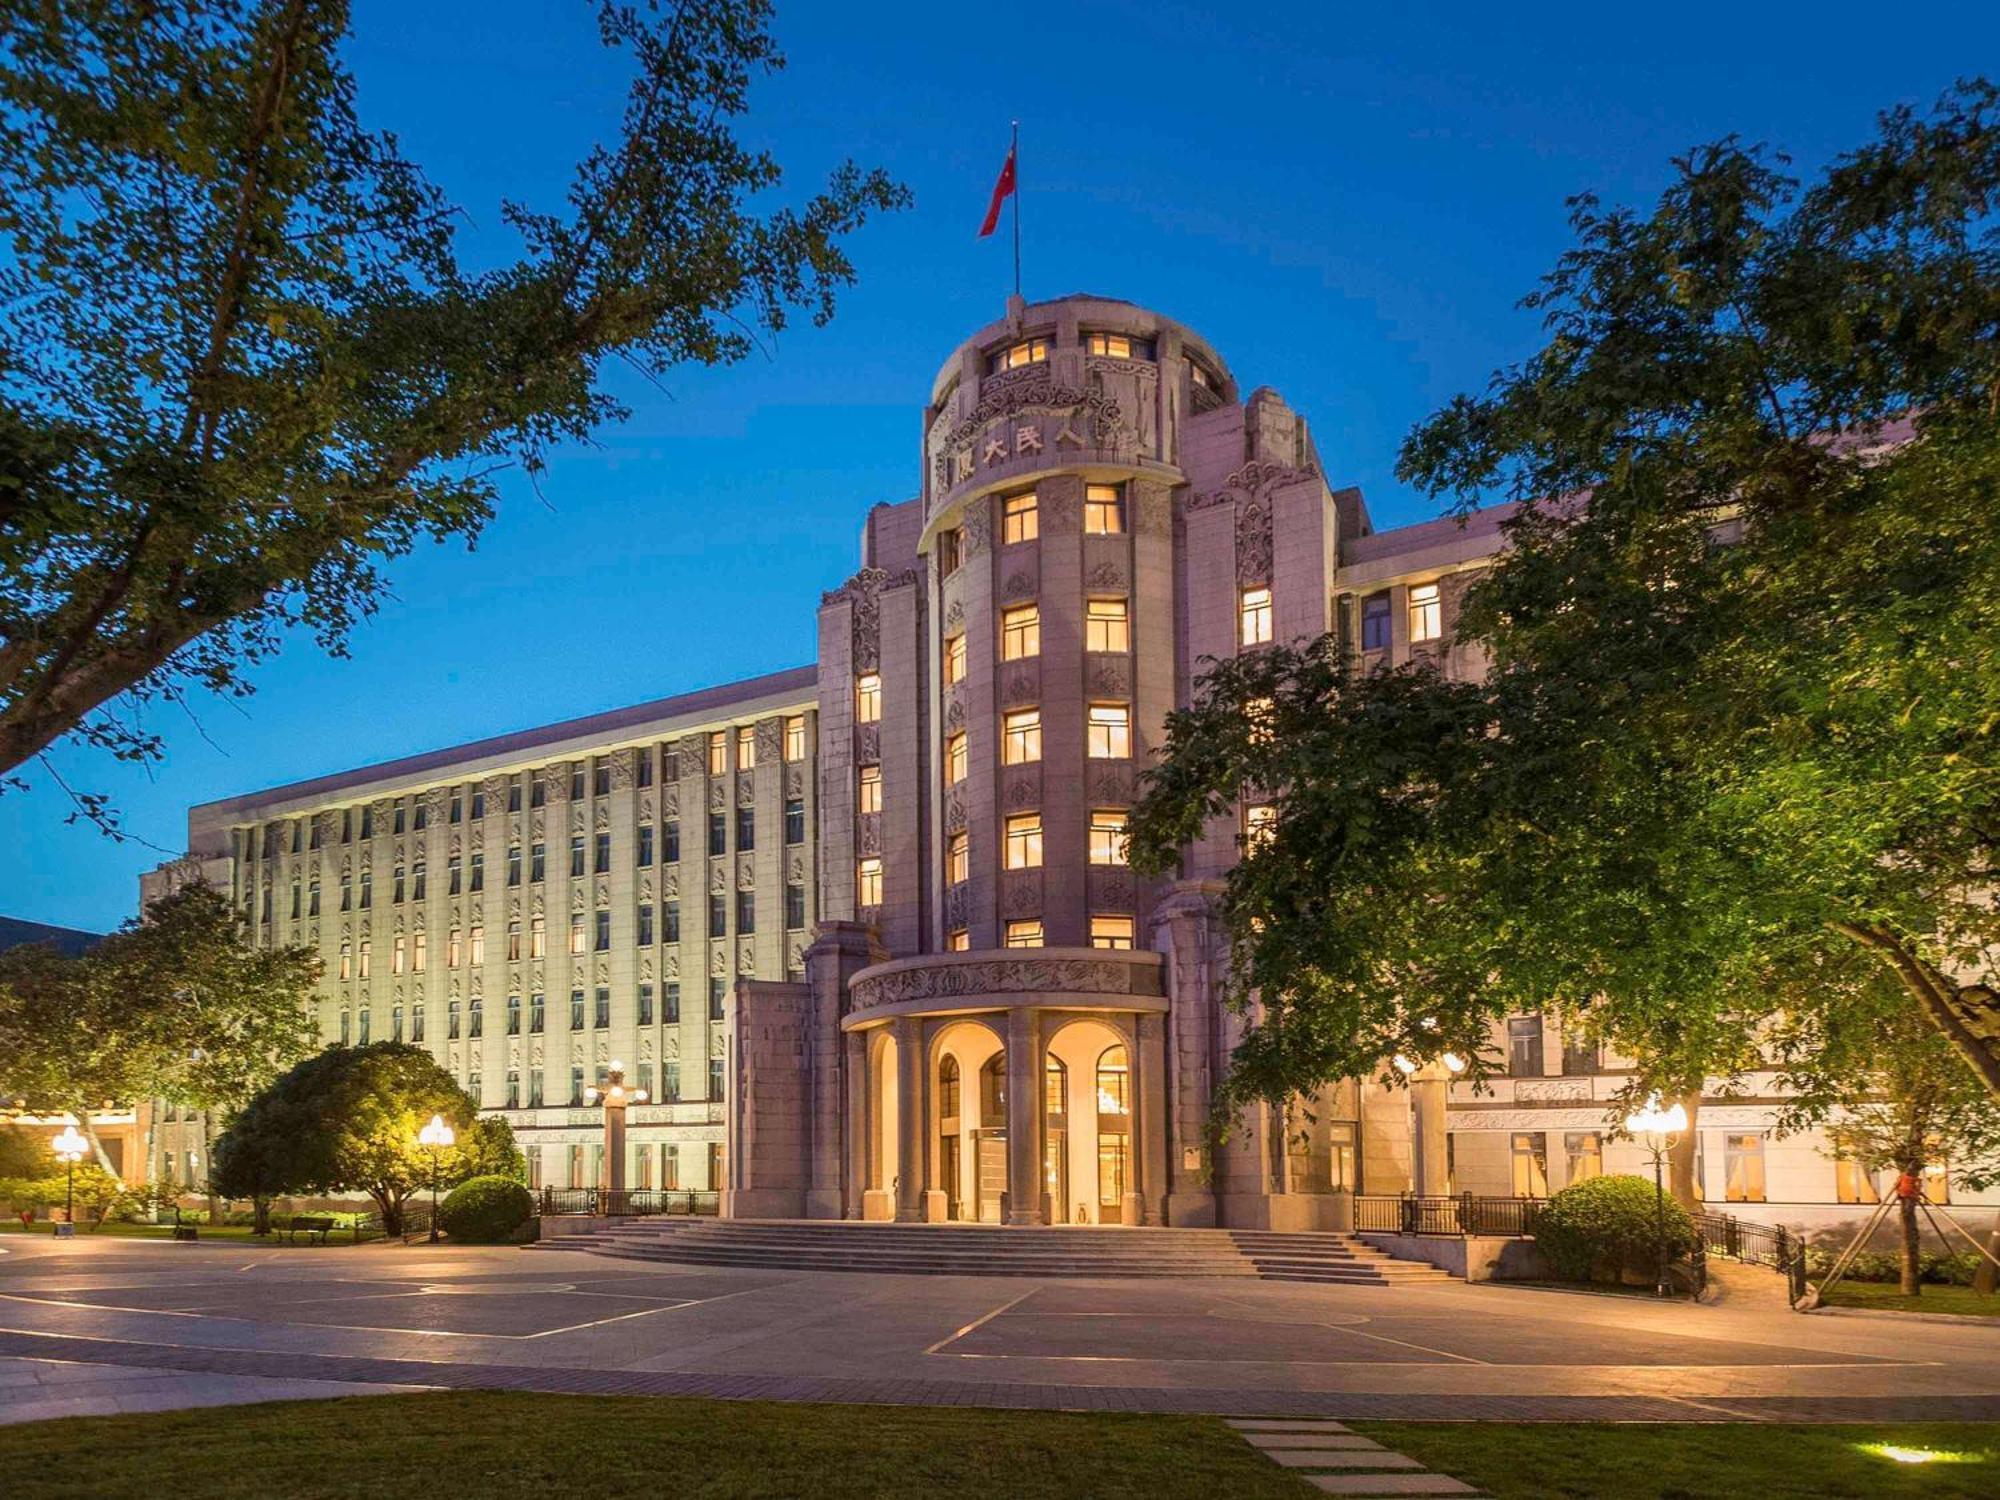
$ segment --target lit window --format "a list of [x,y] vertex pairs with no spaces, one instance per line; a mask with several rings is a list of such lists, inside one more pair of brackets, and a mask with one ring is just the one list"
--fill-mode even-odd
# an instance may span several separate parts
[[1548,1195],[1547,1170],[1547,1133],[1542,1131],[1512,1133],[1511,1137],[1512,1193],[1517,1197],[1542,1198]]
[[963,829],[949,835],[947,842],[947,882],[953,884],[965,881],[969,876],[969,846],[968,835]]
[[1008,869],[1039,868],[1043,863],[1043,839],[1042,824],[1039,811],[1008,816],[1005,823],[1005,862]]
[[1048,344],[1046,339],[1031,339],[1021,341],[996,351],[991,357],[990,367],[992,372],[997,373],[1045,361],[1048,354]]
[[426,971],[427,949],[427,933],[418,932],[412,935],[412,973],[422,973]]
[[1131,756],[1130,711],[1128,704],[1091,704],[1088,710],[1087,727],[1088,754],[1090,758],[1125,759]]
[[707,766],[709,776],[721,776],[727,772],[727,735],[721,731],[710,732],[707,741]]
[[1038,605],[1030,604],[1002,610],[1002,660],[1014,660],[1038,656],[1040,651],[1040,626]]
[[947,578],[957,571],[962,562],[963,553],[961,532],[959,528],[949,528],[940,531],[937,536],[936,554],[938,561],[938,570],[940,578]]
[[1733,1133],[1725,1135],[1726,1200],[1732,1202],[1766,1202],[1764,1139],[1762,1132],[1751,1133]]
[[739,770],[750,770],[756,766],[756,732],[754,726],[742,726],[737,729],[737,764]]
[[1198,361],[1189,359],[1189,373],[1194,385],[1203,389],[1214,389],[1217,383],[1215,377]]
[[473,965],[482,965],[485,961],[484,930],[482,925],[474,925],[469,929],[468,952],[468,962]]
[[957,929],[948,933],[946,939],[947,951],[958,952],[969,951],[970,947],[969,931],[965,929]]
[[1038,511],[1036,494],[1031,491],[1007,497],[1002,506],[1003,528],[1003,545],[1034,541],[1038,536]]
[[1843,1204],[1875,1204],[1879,1202],[1879,1190],[1873,1175],[1858,1162],[1847,1158],[1839,1158],[1835,1160],[1836,1180],[1836,1201]]
[[349,942],[342,942],[339,946],[338,977],[343,980],[351,979],[353,973],[351,949]]
[[1596,1131],[1565,1132],[1564,1141],[1569,1183],[1579,1182],[1602,1175],[1602,1135]]
[[1390,600],[1386,594],[1371,596],[1363,601],[1361,615],[1361,649],[1366,650],[1386,649],[1390,643]]
[[1086,601],[1086,650],[1098,652],[1127,652],[1130,648],[1128,602],[1123,598],[1092,598]]
[[1085,485],[1084,530],[1087,534],[1119,534],[1126,530],[1124,487],[1117,485]]
[[968,765],[967,738],[963,731],[948,735],[945,744],[945,779],[947,785],[957,785],[966,778]]
[[879,906],[882,901],[882,860],[878,857],[871,857],[860,860],[857,867],[857,904],[863,908]]
[[1275,741],[1275,704],[1273,698],[1261,697],[1247,701],[1243,708],[1251,744],[1268,745]]
[[392,947],[392,974],[400,975],[405,972],[406,952],[406,939],[399,935],[393,938]]
[[882,805],[882,790],[881,769],[879,765],[865,765],[859,768],[859,811],[863,814],[880,813]]
[[462,945],[460,929],[454,927],[448,930],[447,945],[447,967],[453,969],[460,967],[462,959]]
[[942,678],[944,685],[948,687],[964,680],[966,674],[967,656],[966,638],[962,632],[945,639],[943,645]]
[[803,715],[787,717],[784,726],[784,759],[788,762],[803,761],[806,751],[806,725]]
[[1133,358],[1133,342],[1127,335],[1093,333],[1086,336],[1087,352],[1095,356],[1123,359]]
[[1268,845],[1274,836],[1276,823],[1276,810],[1274,805],[1266,803],[1247,804],[1243,809],[1244,825],[1244,844],[1247,849],[1255,849]]
[[1089,860],[1094,865],[1122,866],[1127,863],[1127,842],[1128,812],[1123,809],[1095,809],[1090,813],[1089,832]]
[[1018,764],[1039,761],[1041,757],[1041,729],[1038,709],[1026,709],[1007,712],[1003,720],[1003,764]]
[[1410,640],[1420,642],[1438,639],[1442,633],[1441,602],[1439,586],[1435,583],[1413,586],[1409,591],[1409,608]]
[[1131,916],[1119,915],[1093,914],[1090,920],[1091,947],[1102,949],[1129,950],[1134,947],[1134,920]]
[[859,723],[875,723],[881,720],[881,679],[878,673],[865,673],[858,678],[856,684],[856,718]]
[[529,959],[543,959],[546,955],[546,918],[537,914],[530,919],[529,942]]
[[371,972],[371,954],[372,946],[370,940],[364,939],[359,942],[357,952],[357,977],[361,979],[369,979]]
[[573,955],[581,955],[587,951],[587,933],[584,915],[580,914],[573,914],[571,921],[569,951]]
[[1240,641],[1245,646],[1266,643],[1272,639],[1272,598],[1270,587],[1262,586],[1243,590],[1240,601]]
[[1042,922],[1038,919],[1014,919],[1007,922],[1005,928],[1005,946],[1009,948],[1029,948],[1042,946],[1044,941]]

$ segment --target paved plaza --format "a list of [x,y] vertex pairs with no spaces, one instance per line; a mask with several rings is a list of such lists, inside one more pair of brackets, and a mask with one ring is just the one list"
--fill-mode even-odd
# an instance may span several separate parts
[[1645,1299],[1454,1283],[1382,1288],[1193,1279],[1134,1282],[768,1271],[630,1263],[569,1251],[409,1246],[296,1248],[8,1235],[0,1244],[0,1420],[417,1387],[1347,1418],[1714,1420],[2000,1419],[2000,1327],[1792,1314],[1770,1298],[1734,1296],[1715,1306],[1657,1305]]

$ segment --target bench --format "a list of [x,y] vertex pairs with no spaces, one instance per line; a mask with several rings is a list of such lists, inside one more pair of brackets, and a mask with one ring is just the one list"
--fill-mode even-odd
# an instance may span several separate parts
[[337,1227],[335,1219],[329,1216],[292,1215],[289,1220],[287,1230],[287,1242],[294,1242],[297,1234],[302,1232],[311,1236],[316,1235],[320,1243],[324,1244],[332,1230]]

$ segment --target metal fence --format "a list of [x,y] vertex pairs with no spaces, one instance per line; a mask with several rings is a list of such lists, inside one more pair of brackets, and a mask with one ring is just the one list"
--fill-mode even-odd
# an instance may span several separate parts
[[1744,1263],[1768,1266],[1786,1276],[1792,1301],[1797,1302],[1807,1291],[1805,1248],[1802,1238],[1784,1227],[1745,1223],[1731,1216],[1700,1213],[1692,1216],[1699,1243],[1698,1262],[1708,1254],[1721,1255]]
[[1486,1197],[1465,1194],[1454,1197],[1424,1197],[1408,1194],[1396,1196],[1359,1196],[1354,1200],[1356,1231],[1445,1236],[1472,1235],[1520,1237],[1532,1236],[1543,1200],[1530,1198]]
[[671,1189],[612,1190],[589,1188],[543,1188],[538,1211],[545,1216],[584,1215],[611,1217],[676,1216],[716,1216],[719,1212],[719,1192]]

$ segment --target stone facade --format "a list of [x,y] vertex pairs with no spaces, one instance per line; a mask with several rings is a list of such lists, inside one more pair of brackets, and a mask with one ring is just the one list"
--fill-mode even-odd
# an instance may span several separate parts
[[[653,1101],[629,1110],[625,1184],[721,1190],[723,1212],[746,1216],[1346,1228],[1354,1193],[1546,1190],[1595,1165],[1631,1169],[1603,1122],[1619,1069],[1549,1040],[1491,1095],[1424,1073],[1406,1089],[1351,1079],[1285,1109],[1256,1106],[1219,1145],[1208,1132],[1210,1100],[1245,1021],[1222,1003],[1230,953],[1216,902],[1244,835],[1240,815],[1219,818],[1189,850],[1179,882],[1138,881],[1123,861],[1122,825],[1172,709],[1189,701],[1205,660],[1339,630],[1362,666],[1427,656],[1468,677],[1486,664],[1454,636],[1462,593],[1499,548],[1501,511],[1375,533],[1358,490],[1332,490],[1306,422],[1268,387],[1244,392],[1218,353],[1186,327],[1127,302],[1083,296],[1009,308],[946,359],[924,405],[918,494],[868,513],[857,572],[820,598],[816,666],[194,809],[188,856],[148,878],[152,889],[197,874],[232,892],[256,941],[312,943],[328,962],[319,1015],[326,1040],[418,1039],[520,1133],[542,1184],[607,1181],[598,1112],[571,1103],[615,1058]],[[1748,1136],[1769,1134],[1769,1102],[1711,1107],[1711,1196],[1750,1180]],[[1773,1149],[1765,1189],[1835,1199],[1834,1164],[1798,1137]],[[154,1149],[186,1163],[194,1140],[162,1134]]]

